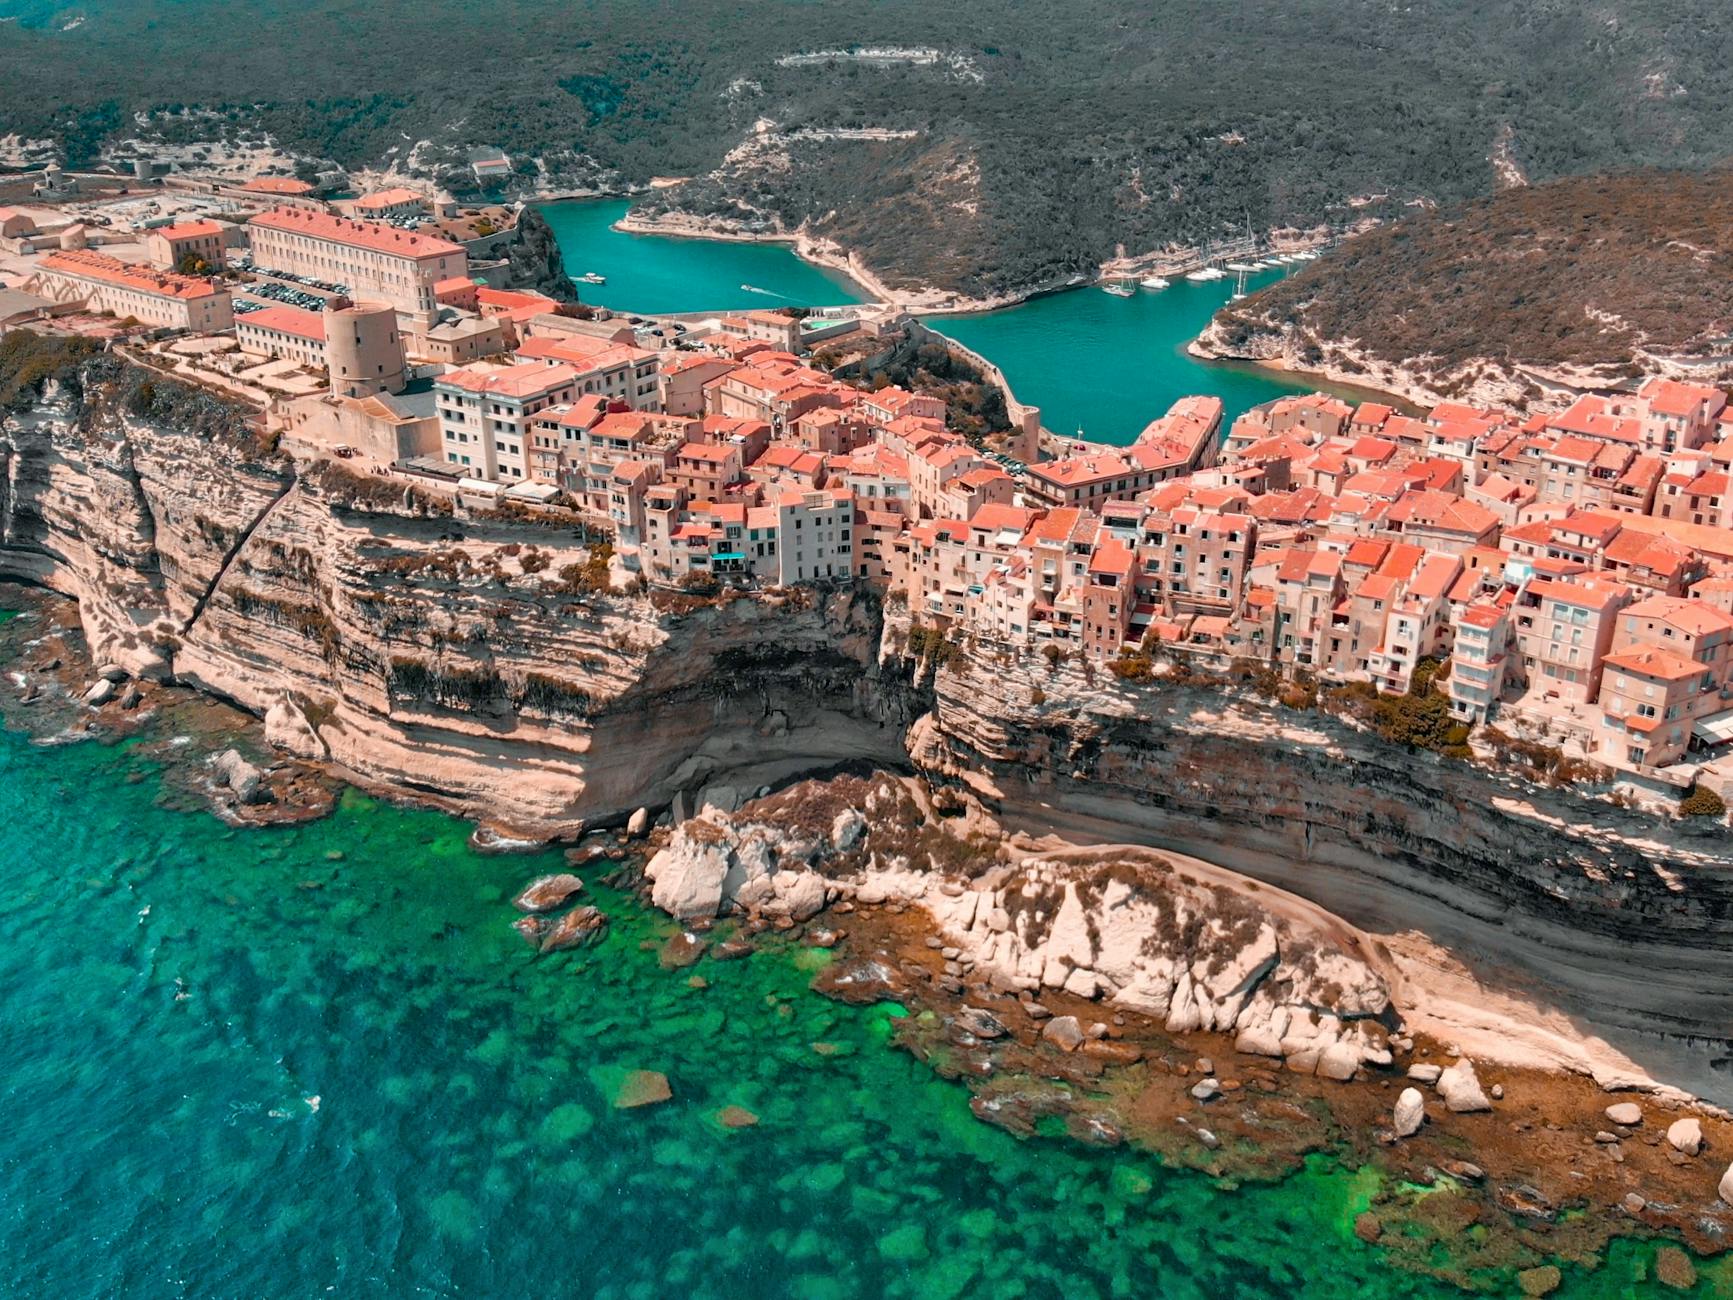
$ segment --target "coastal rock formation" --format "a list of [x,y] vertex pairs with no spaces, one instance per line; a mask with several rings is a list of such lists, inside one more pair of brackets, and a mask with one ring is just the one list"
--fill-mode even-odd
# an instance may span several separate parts
[[[834,781],[829,796],[860,801],[830,813],[817,792],[795,789],[729,815],[713,809],[681,825],[645,867],[656,905],[685,920],[735,910],[801,920],[816,913],[830,896],[920,906],[933,917],[949,958],[1001,989],[1029,993],[1052,989],[1144,1014],[1174,1033],[1201,1030],[1234,1034],[1239,1051],[1281,1059],[1294,1071],[1347,1080],[1365,1064],[1390,1065],[1386,1025],[1395,1019],[1388,988],[1376,969],[1341,945],[1342,936],[1273,910],[1225,883],[1198,879],[1159,854],[1136,849],[996,861],[970,832],[937,830],[908,785],[887,777],[872,781]],[[1042,1034],[1063,1051],[1081,1047],[1084,1034],[1075,1016],[1049,1019]]]
[[[1519,1041],[1526,1061],[1589,1073],[1607,1088],[1668,1083],[1720,1101],[1733,1096],[1723,1063],[1733,1051],[1719,992],[1733,976],[1733,951],[1724,939],[1733,917],[1733,847],[1721,832],[1676,824],[1468,763],[1393,746],[1329,714],[1288,709],[1243,692],[1183,679],[1125,682],[1098,668],[965,646],[932,677],[932,708],[910,731],[907,750],[918,771],[968,791],[1008,830],[1080,844],[1144,844],[1198,857],[1296,894],[1376,936],[1405,980],[1425,981],[1431,995],[1397,1000],[1433,1007],[1433,1031],[1472,1052],[1506,1059]],[[898,662],[908,626],[894,610],[883,636],[884,674]],[[1439,951],[1471,955],[1499,973],[1491,989]]]
[[[254,442],[204,394],[165,403],[167,383],[108,356],[94,358],[0,430],[0,573],[74,596],[95,662],[147,680],[174,679],[230,699],[263,718],[271,743],[351,776],[533,835],[626,823],[645,831],[666,808],[696,809],[705,790],[749,791],[848,763],[916,767],[937,786],[922,823],[977,799],[1005,827],[1080,843],[1138,844],[1195,855],[1310,901],[1375,937],[1373,960],[1398,1003],[1448,1010],[1437,1031],[1483,1058],[1518,1038],[1536,1061],[1589,1072],[1609,1087],[1662,1081],[1725,1100],[1732,1044],[1718,992],[1732,976],[1733,858],[1723,837],[1388,744],[1337,719],[1171,678],[1140,684],[979,644],[960,645],[941,668],[906,658],[907,615],[864,591],[773,591],[731,601],[604,592],[561,576],[587,555],[573,534],[508,515],[457,515],[417,490],[332,469],[304,472]],[[1254,987],[1234,1010],[1244,972],[1166,972],[1134,964],[1115,978],[1100,947],[1060,959],[1073,988],[1129,997],[1250,1032],[1245,1043],[1291,1054],[1306,1030],[1322,1031],[1314,1069],[1350,1069],[1354,1050],[1328,1040],[1359,1021],[1306,1013],[1282,1025]],[[676,864],[660,888],[683,914],[721,905],[715,862]],[[1496,991],[1452,967],[1443,997],[1403,998],[1401,984],[1437,971],[1444,950],[1499,972]],[[817,881],[780,880],[781,862],[754,885],[793,914],[817,905]],[[940,860],[907,879],[917,894],[932,871],[974,879],[951,836],[921,846]],[[834,827],[835,808],[808,835],[873,848],[885,819]],[[1011,971],[1048,940],[1033,930],[991,943],[991,960]],[[1527,971],[1548,1019],[1491,1007]],[[1065,891],[1069,865],[1051,857],[1008,887]],[[720,872],[750,872],[754,848],[739,844]],[[898,873],[882,870],[865,888],[891,890]]]
[[541,877],[533,881],[521,891],[514,901],[514,905],[521,910],[530,913],[544,913],[554,910],[582,889],[582,881],[575,875],[563,873]]
[[508,264],[509,281],[512,287],[542,293],[562,303],[576,303],[580,299],[577,288],[564,267],[563,258],[552,230],[538,208],[533,205],[525,205],[521,211],[511,240],[504,251]]
[[582,588],[561,575],[588,555],[573,533],[506,516],[464,517],[410,488],[333,469],[304,473],[264,450],[135,415],[141,373],[106,358],[81,384],[53,387],[38,407],[0,429],[0,576],[37,583],[75,597],[93,657],[143,679],[173,679],[224,697],[264,718],[271,742],[301,757],[331,761],[357,780],[402,790],[528,833],[555,833],[665,805],[723,779],[749,789],[847,760],[897,761],[910,708],[877,683],[878,602],[862,593],[793,591],[745,599],[661,601]]

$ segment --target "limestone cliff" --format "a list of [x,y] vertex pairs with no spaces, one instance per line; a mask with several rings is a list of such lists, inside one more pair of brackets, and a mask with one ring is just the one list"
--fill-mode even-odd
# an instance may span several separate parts
[[[1109,673],[974,651],[955,656],[934,682],[934,708],[912,728],[908,748],[919,770],[969,785],[1008,825],[1081,843],[1135,843],[1190,853],[1300,895],[1398,947],[1420,932],[1484,980],[1460,979],[1453,1033],[1489,1038],[1509,1028],[1485,985],[1519,989],[1558,1016],[1535,1030],[1556,1064],[1588,1070],[1616,1084],[1628,1068],[1711,1095],[1733,1096],[1727,1073],[1733,1050],[1722,991],[1733,972],[1733,949],[1724,938],[1733,915],[1733,857],[1723,828],[1692,833],[1658,819],[1388,744],[1325,715],[1293,712],[1210,688],[1121,682]],[[1439,979],[1430,950],[1412,944],[1414,978]],[[893,659],[900,632],[888,627],[886,654]]]
[[76,598],[94,657],[148,677],[171,678],[227,697],[265,718],[269,739],[302,756],[328,758],[364,781],[415,791],[480,819],[549,834],[696,792],[715,776],[751,788],[848,760],[897,760],[906,717],[896,696],[880,696],[874,667],[879,621],[871,598],[800,591],[718,603],[592,592],[578,576],[587,555],[570,532],[507,518],[452,518],[449,506],[404,488],[335,471],[303,475],[286,461],[176,430],[64,387],[0,432],[0,575],[41,583]]
[[[218,692],[264,718],[269,738],[297,754],[327,758],[361,781],[414,792],[479,819],[546,834],[697,799],[707,787],[746,791],[847,763],[918,767],[939,783],[967,783],[1005,825],[1080,843],[1134,844],[1197,855],[1327,907],[1386,946],[1393,980],[1447,983],[1455,1010],[1443,1029],[1473,1051],[1539,1006],[1546,1018],[1529,1027],[1551,1061],[1615,1082],[1647,1076],[1726,1098],[1733,1041],[1720,994],[1733,970],[1733,866],[1722,831],[1694,837],[1664,821],[1386,744],[1337,720],[1191,686],[1122,683],[1104,672],[965,645],[939,671],[903,659],[906,625],[865,592],[796,590],[721,601],[600,591],[578,538],[516,517],[452,515],[450,505],[394,482],[327,470],[305,473],[259,444],[242,418],[103,356],[59,372],[41,400],[10,416],[0,432],[0,576],[38,582],[74,597],[97,661]],[[1183,1005],[1177,978],[1101,965],[1101,952],[1067,967]],[[1051,936],[984,939],[979,959],[1020,977]],[[1070,878],[1055,864],[1049,876],[1013,887],[1063,891]],[[1529,999],[1517,1010],[1500,1001],[1511,987]]]
[[579,299],[578,289],[565,268],[562,256],[552,230],[538,208],[526,204],[521,212],[511,241],[504,250],[509,266],[510,283],[514,287],[543,293],[563,303],[576,303]]

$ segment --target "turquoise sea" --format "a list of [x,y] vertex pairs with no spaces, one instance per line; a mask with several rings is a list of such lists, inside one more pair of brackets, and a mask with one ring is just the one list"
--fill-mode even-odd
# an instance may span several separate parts
[[[995,312],[934,318],[928,323],[999,365],[1019,400],[1041,407],[1043,426],[1062,436],[1080,435],[1097,442],[1126,444],[1176,400],[1189,394],[1213,394],[1223,400],[1227,424],[1246,409],[1289,393],[1313,391],[1316,381],[1286,379],[1257,367],[1202,362],[1184,350],[1236,290],[1232,279],[1198,283],[1179,277],[1163,290],[1139,290],[1130,298],[1117,297],[1093,286],[1048,295]],[[1248,290],[1281,279],[1282,270],[1270,270],[1248,277]]]
[[[1223,398],[1229,422],[1245,409],[1288,393],[1310,391],[1319,386],[1310,380],[1289,381],[1255,367],[1202,363],[1183,350],[1234,292],[1233,279],[1197,284],[1180,277],[1162,291],[1139,290],[1131,299],[1112,296],[1093,286],[1041,297],[1002,311],[931,318],[928,323],[999,364],[1020,400],[1042,407],[1044,426],[1065,436],[1081,432],[1094,441],[1126,444],[1178,397],[1207,392]],[[623,234],[610,228],[630,206],[624,199],[553,203],[542,208],[559,242],[567,269],[574,276],[593,270],[608,277],[606,286],[579,286],[584,298],[630,314],[759,306],[835,304],[860,300],[863,291],[834,273],[804,262],[785,245],[738,243]],[[1285,272],[1271,269],[1248,279],[1249,289],[1272,282]]]
[[[1349,1231],[1373,1184],[1322,1159],[1279,1185],[1232,1190],[1134,1153],[1094,1151],[1061,1139],[1020,1141],[971,1117],[965,1093],[889,1043],[900,1007],[846,1008],[807,990],[828,953],[789,945],[732,962],[662,970],[655,950],[672,925],[591,879],[591,896],[613,919],[607,940],[593,949],[540,958],[512,931],[512,895],[526,879],[560,866],[558,854],[486,858],[469,851],[465,823],[348,793],[330,818],[300,827],[232,830],[205,812],[166,808],[162,769],[139,743],[41,745],[0,732],[0,864],[0,1294],[9,1297],[634,1297],[1159,1297],[1163,1300],[1453,1295],[1445,1286],[1391,1270]],[[1631,1296],[1641,1249],[1622,1246],[1596,1275],[1573,1278],[1566,1295]],[[661,1106],[619,1111],[611,1103],[628,1070],[664,1072],[674,1095]],[[757,1126],[729,1130],[716,1117],[728,1105],[753,1111]]]
[[583,301],[604,304],[619,313],[657,313],[844,304],[863,301],[861,289],[845,277],[801,260],[785,245],[720,241],[622,233],[611,228],[631,207],[627,200],[580,200],[545,205],[540,209],[556,236],[567,272],[575,278],[593,272],[607,277],[605,286],[578,285]]

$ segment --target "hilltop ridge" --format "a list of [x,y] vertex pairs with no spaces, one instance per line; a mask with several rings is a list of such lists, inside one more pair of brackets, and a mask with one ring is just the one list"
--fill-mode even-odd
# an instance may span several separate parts
[[1257,360],[1375,386],[1427,403],[1454,398],[1521,405],[1561,385],[1606,386],[1653,373],[1724,380],[1733,365],[1733,208],[1725,169],[1701,173],[1646,171],[1617,176],[1577,178],[1509,191],[1443,211],[1418,213],[1354,238],[1314,265],[1221,310],[1194,349],[1206,355]]
[[[0,159],[215,159],[239,142],[283,168],[417,178],[506,198],[602,191],[646,196],[646,214],[685,213],[748,233],[801,232],[858,253],[865,269],[903,291],[928,287],[984,301],[1091,274],[1111,259],[1281,227],[1339,226],[1416,201],[1452,202],[1511,184],[1632,165],[1705,166],[1733,154],[1733,103],[1721,92],[1733,17],[1724,7],[1613,0],[1588,12],[1573,6],[1391,7],[1367,0],[1140,5],[1114,0],[1037,10],[1006,0],[953,9],[894,0],[864,8],[837,0],[757,0],[659,22],[640,5],[523,0],[506,14],[447,3],[359,10],[338,3],[144,6],[105,0],[0,0],[8,37],[0,46]],[[510,167],[478,179],[471,152],[503,150]]]

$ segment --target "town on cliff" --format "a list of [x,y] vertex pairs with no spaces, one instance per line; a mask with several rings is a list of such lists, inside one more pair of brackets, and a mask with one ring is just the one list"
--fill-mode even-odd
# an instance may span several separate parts
[[[805,924],[829,907],[922,909],[938,930],[935,994],[994,992],[1003,1015],[956,1007],[972,1047],[1012,1035],[1108,1065],[1141,1060],[1088,1005],[1111,1006],[1169,1034],[1226,1034],[1225,1046],[1312,1079],[1406,1076],[1385,1136],[1407,1140],[1428,1118],[1492,1111],[1470,1056],[1581,1073],[1590,1088],[1654,1087],[1676,1118],[1640,1162],[1726,1210],[1733,1186],[1688,1163],[1710,1149],[1684,1094],[1713,1094],[1726,796],[1733,769],[1733,417],[1721,389],[1661,376],[1523,411],[1447,402],[1424,412],[1312,393],[1229,414],[1214,396],[1184,397],[1122,448],[1056,438],[958,352],[945,386],[912,359],[946,343],[894,305],[630,317],[579,301],[532,213],[466,211],[410,188],[326,201],[305,181],[267,176],[186,181],[139,194],[60,185],[0,209],[0,574],[75,596],[94,669],[82,707],[122,713],[171,679],[243,705],[279,750],[540,838],[618,831],[609,852],[638,844],[652,901],[702,929],[729,915]],[[1572,952],[1547,1015],[1595,1009],[1583,1036],[1437,980],[1435,951],[1396,951],[1338,927],[1371,894],[1435,906],[1475,942],[1542,979],[1548,953]],[[1145,850],[1087,855],[1076,844],[1125,841],[1202,851],[1216,819],[1224,854],[1284,897]],[[814,772],[913,764],[925,782],[892,781],[779,805],[776,790]],[[1674,974],[1601,1005],[1610,975],[1601,935],[1640,947]],[[1595,1189],[1637,1226],[1686,1232],[1684,1214],[1601,1169]],[[218,774],[237,804],[271,797],[267,776],[235,755]],[[1643,1118],[1619,1105],[1604,1143],[1640,1142]],[[1529,923],[1530,953],[1486,920],[1504,909]],[[1184,1088],[1200,1104],[1222,1095],[1213,1067]],[[576,911],[563,919],[574,944],[606,920]],[[1064,837],[1004,848],[1031,825]]]

